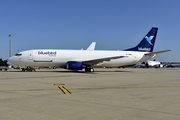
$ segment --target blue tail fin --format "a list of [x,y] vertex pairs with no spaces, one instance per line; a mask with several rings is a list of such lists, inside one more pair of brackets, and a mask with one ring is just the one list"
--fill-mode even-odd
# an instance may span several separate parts
[[137,46],[129,49],[124,50],[127,51],[134,51],[149,52],[153,52],[153,50],[155,42],[158,29],[159,28],[153,27],[152,28],[147,34],[141,41]]

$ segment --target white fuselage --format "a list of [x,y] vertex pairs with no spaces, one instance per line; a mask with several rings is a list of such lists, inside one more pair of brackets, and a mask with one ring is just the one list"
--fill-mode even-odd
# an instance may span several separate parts
[[18,53],[18,55],[11,57],[7,60],[13,65],[20,66],[25,66],[34,67],[38,66],[43,67],[48,67],[52,66],[61,67],[65,67],[68,61],[77,61],[82,62],[96,59],[100,59],[109,57],[118,56],[124,56],[124,57],[116,59],[113,59],[109,61],[104,61],[97,64],[94,66],[111,67],[117,67],[122,66],[135,64],[149,59],[155,56],[145,56],[144,54],[148,52],[144,52],[126,51],[118,51],[96,50],[92,51],[82,50],[67,50],[47,49],[38,49],[36,50],[29,50],[21,52]]

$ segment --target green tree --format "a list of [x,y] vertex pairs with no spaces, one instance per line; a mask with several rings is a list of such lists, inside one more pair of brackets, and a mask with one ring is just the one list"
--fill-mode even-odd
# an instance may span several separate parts
[[0,57],[0,66],[7,66],[7,60],[2,60]]

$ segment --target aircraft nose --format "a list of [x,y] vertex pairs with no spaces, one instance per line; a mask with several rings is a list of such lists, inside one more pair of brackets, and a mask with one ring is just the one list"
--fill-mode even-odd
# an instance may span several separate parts
[[8,62],[12,61],[11,60],[11,57],[7,59]]
[[13,64],[13,62],[14,64],[16,60],[14,56],[9,58],[8,57],[8,62]]

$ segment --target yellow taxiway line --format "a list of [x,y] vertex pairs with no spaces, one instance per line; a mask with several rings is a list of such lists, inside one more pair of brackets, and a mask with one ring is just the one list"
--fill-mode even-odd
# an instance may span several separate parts
[[63,86],[58,86],[59,89],[65,94],[71,94],[71,92]]

